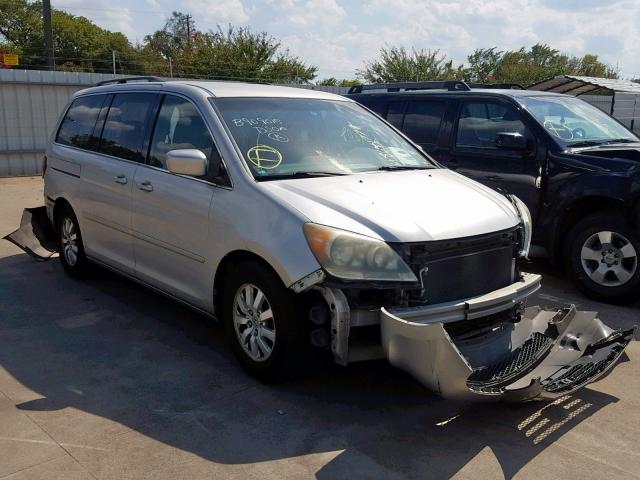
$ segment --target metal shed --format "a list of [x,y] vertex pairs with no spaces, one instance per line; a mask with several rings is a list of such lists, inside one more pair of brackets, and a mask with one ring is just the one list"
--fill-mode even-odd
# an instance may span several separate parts
[[[611,115],[637,134],[640,134],[640,84],[626,80],[579,76],[562,75],[528,86],[529,90],[545,91],[572,95],[576,96],[580,95],[582,99]],[[601,95],[592,95],[596,92],[601,92],[605,90],[607,94]]]

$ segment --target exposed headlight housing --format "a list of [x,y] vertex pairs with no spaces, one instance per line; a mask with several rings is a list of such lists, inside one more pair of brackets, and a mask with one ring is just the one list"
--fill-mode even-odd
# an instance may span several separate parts
[[331,275],[337,278],[348,280],[390,281],[397,282],[418,282],[417,278],[406,263],[402,259],[387,243],[373,238],[339,229],[311,223],[305,223],[304,232],[311,250],[322,267]]
[[521,220],[522,232],[522,236],[520,248],[518,255],[524,258],[528,258],[532,236],[532,218],[529,210],[525,203],[520,200],[516,195],[508,195],[508,197],[514,206]]

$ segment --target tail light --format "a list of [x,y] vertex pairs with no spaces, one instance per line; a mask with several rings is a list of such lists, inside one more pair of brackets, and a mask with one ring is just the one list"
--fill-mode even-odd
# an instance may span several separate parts
[[43,156],[42,167],[42,178],[44,178],[47,167],[47,156],[45,155]]

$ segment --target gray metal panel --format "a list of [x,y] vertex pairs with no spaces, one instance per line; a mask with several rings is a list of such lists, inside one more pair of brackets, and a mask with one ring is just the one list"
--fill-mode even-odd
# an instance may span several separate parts
[[[3,107],[0,111],[0,176],[34,175],[40,173],[43,153],[49,136],[54,128],[58,117],[72,93],[82,88],[63,76],[64,83],[56,85],[43,81],[44,77],[37,74],[40,72],[28,72],[28,76],[17,70],[18,75],[13,75],[14,80],[25,80],[29,77],[37,82],[24,84],[20,81],[0,82],[0,102]],[[61,73],[59,72],[44,72],[48,73]],[[52,78],[47,76],[48,81]]]

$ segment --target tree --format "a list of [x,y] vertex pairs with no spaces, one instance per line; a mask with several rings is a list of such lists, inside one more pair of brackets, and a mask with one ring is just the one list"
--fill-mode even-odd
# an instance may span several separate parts
[[[117,51],[120,73],[127,73],[142,69],[140,64],[136,63],[137,52],[122,33],[109,31],[99,27],[85,17],[72,15],[55,9],[52,12],[52,25],[54,45],[54,54],[57,69],[68,70],[107,72],[112,71],[112,51]],[[5,46],[21,56],[21,64],[28,68],[43,68],[46,63],[41,12],[43,7],[41,2],[28,3],[24,0],[0,0],[0,9],[3,13],[0,17],[0,40]]]
[[497,50],[497,46],[492,48],[480,49],[476,49],[472,54],[467,57],[468,63],[465,74],[465,79],[474,82],[486,83],[495,81],[497,69],[503,54],[503,52]]
[[[188,35],[186,29],[186,15],[175,11],[167,21],[163,29],[146,36],[142,51],[148,69],[153,70],[163,69],[165,74],[168,67],[167,59],[172,58],[174,75],[235,80],[262,81],[285,83],[294,82],[308,82],[315,77],[317,68],[305,64],[297,57],[291,55],[288,50],[282,49],[279,41],[265,32],[254,32],[244,27],[237,28],[230,25],[224,29],[220,25],[216,31],[205,32],[197,31],[191,22]],[[158,66],[158,59],[163,64]]]
[[377,83],[458,79],[462,79],[465,73],[462,65],[454,67],[453,62],[438,50],[412,49],[411,54],[403,47],[384,47],[380,50],[379,59],[366,63],[364,70],[358,70],[357,75],[371,83]]
[[360,80],[354,79],[348,79],[338,80],[334,77],[329,77],[315,83],[320,86],[333,86],[346,87],[350,87],[361,84]]
[[464,79],[480,82],[515,83],[525,86],[559,75],[570,75],[591,76],[609,78],[618,78],[618,73],[616,69],[599,61],[597,55],[587,54],[581,57],[571,57],[545,44],[535,44],[528,50],[524,47],[517,50],[507,51],[498,51],[496,47],[485,49],[477,49],[467,58],[468,65]]
[[317,82],[317,85],[322,86],[338,86],[338,80],[334,77],[329,77]]

